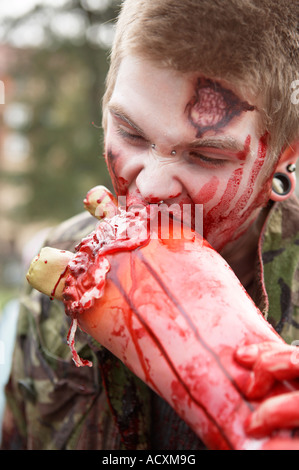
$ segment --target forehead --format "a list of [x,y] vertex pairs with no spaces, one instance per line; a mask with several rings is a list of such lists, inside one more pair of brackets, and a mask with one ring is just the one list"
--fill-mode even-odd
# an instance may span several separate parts
[[162,132],[165,143],[188,139],[185,133],[189,131],[188,124],[184,118],[185,109],[188,101],[192,95],[194,87],[191,77],[187,77],[168,68],[162,68],[157,66],[152,62],[143,60],[133,56],[128,56],[122,60],[117,77],[114,89],[109,103],[109,107],[117,107],[123,110],[124,112],[148,136],[152,139],[156,139]]
[[154,110],[157,105],[162,108],[168,109],[174,101],[178,107],[183,109],[186,105],[186,98],[191,95],[194,88],[192,76],[188,75],[184,75],[168,68],[163,68],[152,62],[140,58],[136,56],[126,56],[122,61],[119,68],[114,89],[110,101],[117,101],[121,104],[126,103],[130,103],[130,107],[134,105],[136,100],[142,100],[143,105],[147,100],[147,111]]
[[[151,61],[142,59],[137,56],[127,56],[122,60],[114,89],[109,105],[121,108],[147,133],[163,132],[165,137],[177,135],[184,139],[187,132],[190,138],[190,132],[198,138],[204,134],[208,136],[227,132],[228,125],[232,121],[235,126],[229,126],[233,137],[238,137],[239,130],[245,122],[250,126],[250,132],[259,133],[259,118],[256,106],[247,100],[247,96],[242,96],[237,90],[235,86],[221,80],[203,77],[200,73],[181,73],[170,68],[162,67]],[[242,119],[232,119],[240,115]]]
[[193,94],[198,84],[198,77],[206,78],[206,82],[202,82],[203,87],[215,88],[215,92],[219,91],[220,86],[232,93],[240,99],[250,102],[257,101],[257,97],[250,90],[249,86],[245,82],[242,84],[236,80],[229,82],[219,77],[204,77],[200,71],[194,72],[183,73],[169,67],[163,66],[155,61],[151,61],[135,55],[127,55],[122,60],[119,67],[112,96],[117,92],[121,92],[125,90],[134,94],[143,94],[145,90],[152,91],[152,95],[160,98],[164,102],[167,97],[172,96],[178,100],[183,97],[184,92]]

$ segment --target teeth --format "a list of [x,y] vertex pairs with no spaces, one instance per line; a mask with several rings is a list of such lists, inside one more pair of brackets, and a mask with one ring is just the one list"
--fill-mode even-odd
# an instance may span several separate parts
[[67,275],[67,270],[68,264],[74,255],[71,252],[48,247],[44,247],[41,251],[32,261],[26,276],[27,280],[32,287],[52,298],[56,298],[62,301],[62,295],[64,287],[64,282]]

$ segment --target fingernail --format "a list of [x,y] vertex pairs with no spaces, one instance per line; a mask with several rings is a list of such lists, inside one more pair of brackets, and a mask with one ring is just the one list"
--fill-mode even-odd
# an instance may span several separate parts
[[260,419],[258,412],[253,412],[253,414],[246,420],[245,427],[246,432],[250,435],[257,437],[261,437],[262,433],[263,425],[262,421]]

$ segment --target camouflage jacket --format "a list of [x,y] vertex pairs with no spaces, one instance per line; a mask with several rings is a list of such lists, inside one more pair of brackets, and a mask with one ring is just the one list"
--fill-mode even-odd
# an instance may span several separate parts
[[[77,334],[76,345],[81,357],[91,359],[95,366],[91,368],[76,368],[72,362],[69,347],[65,344],[70,320],[64,313],[62,302],[53,301],[28,287],[22,299],[14,357],[10,379],[6,387],[7,407],[3,431],[3,449],[39,449],[48,450],[71,449],[107,449],[152,449],[169,450],[204,449],[203,444],[193,432],[176,414],[171,407],[153,392],[110,353],[82,332]],[[272,206],[260,236],[254,284],[250,289],[255,302],[277,331],[289,343],[299,339],[299,203],[294,197],[282,203],[276,203]],[[84,213],[62,224],[51,233],[44,244],[72,251],[79,240],[94,228],[96,221],[89,214]]]

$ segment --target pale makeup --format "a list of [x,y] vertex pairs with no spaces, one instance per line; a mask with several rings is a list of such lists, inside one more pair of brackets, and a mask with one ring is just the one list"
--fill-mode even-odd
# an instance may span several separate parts
[[267,136],[261,127],[258,106],[249,96],[242,96],[231,84],[218,80],[204,77],[199,73],[182,74],[171,69],[160,67],[154,63],[134,56],[127,56],[122,60],[112,96],[108,104],[107,125],[105,136],[105,153],[116,195],[125,195],[137,202],[156,203],[162,200],[167,204],[203,204],[203,235],[216,250],[220,251],[252,229],[262,207],[266,205],[271,193],[271,180],[265,165],[267,153]]

